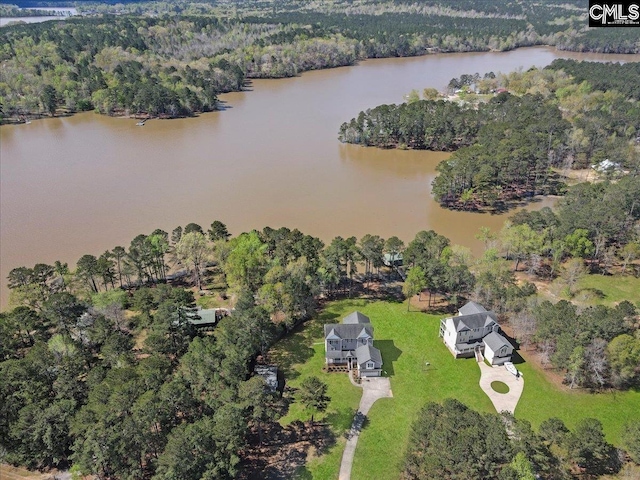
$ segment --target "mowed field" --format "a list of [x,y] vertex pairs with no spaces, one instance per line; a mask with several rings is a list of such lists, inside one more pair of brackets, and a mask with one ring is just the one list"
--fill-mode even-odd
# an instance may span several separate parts
[[[295,387],[307,376],[316,375],[329,385],[330,405],[325,414],[319,417],[330,423],[339,440],[325,455],[310,459],[303,478],[336,479],[345,442],[342,435],[349,427],[360,398],[360,389],[352,386],[345,374],[322,372],[324,357],[322,324],[337,323],[352,310],[358,310],[370,317],[375,330],[375,345],[382,353],[386,375],[390,377],[393,398],[379,400],[371,409],[357,447],[352,473],[352,480],[367,480],[374,471],[377,479],[397,480],[402,467],[402,458],[407,444],[411,423],[426,402],[454,398],[481,412],[494,412],[493,406],[479,387],[480,371],[473,359],[454,359],[438,337],[439,321],[445,315],[429,315],[418,312],[407,312],[406,303],[358,300],[331,302],[318,318],[306,323],[298,332],[277,344],[273,351],[274,359],[284,368],[288,384]],[[581,418],[594,417],[602,421],[608,441],[618,444],[621,430],[625,422],[640,416],[640,391],[593,394],[558,386],[548,381],[543,372],[525,361],[518,366],[525,378],[525,390],[515,413],[516,417],[528,419],[536,429],[543,420],[554,416],[561,417],[570,428]],[[310,414],[294,403],[282,423],[309,419]]]

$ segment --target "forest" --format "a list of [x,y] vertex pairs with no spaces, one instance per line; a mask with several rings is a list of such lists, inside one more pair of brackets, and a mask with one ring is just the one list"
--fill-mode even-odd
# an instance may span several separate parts
[[399,105],[382,105],[363,112],[339,128],[339,139],[344,142],[384,148],[403,148],[454,151],[452,156],[438,165],[432,191],[436,199],[444,206],[469,210],[489,208],[500,210],[508,207],[508,202],[541,194],[562,194],[567,189],[560,172],[570,169],[583,169],[607,160],[617,165],[617,173],[624,171],[637,176],[640,166],[640,153],[637,147],[638,126],[640,122],[636,88],[640,75],[637,64],[603,64],[590,71],[592,63],[563,60],[554,62],[548,69],[495,75],[492,71],[484,76],[467,74],[450,81],[446,98],[433,89],[425,89],[422,100],[416,90],[407,96],[407,102]]
[[65,114],[87,110],[113,115],[136,115],[166,118],[192,115],[217,108],[217,94],[242,89],[250,78],[277,78],[294,76],[309,70],[351,65],[364,58],[399,57],[440,52],[506,50],[524,46],[547,44],[570,50],[630,53],[637,51],[638,29],[586,29],[579,2],[538,6],[539,2],[498,5],[482,3],[469,8],[468,2],[382,2],[364,0],[317,5],[296,1],[203,3],[197,5],[181,2],[79,4],[77,8],[84,16],[69,18],[64,21],[6,26],[0,30],[0,121],[24,121],[30,116]]
[[[579,310],[567,300],[553,304],[537,296],[534,281],[560,279],[571,297],[579,280],[591,273],[639,274],[640,240],[638,236],[640,181],[629,175],[616,182],[579,185],[571,189],[556,211],[518,212],[499,233],[483,229],[478,234],[486,249],[480,259],[433,231],[421,231],[406,245],[398,237],[336,237],[328,244],[297,230],[265,228],[232,236],[222,222],[215,220],[207,230],[194,223],[136,236],[127,248],[118,246],[97,256],[85,253],[73,268],[60,262],[13,268],[9,276],[12,310],[0,314],[0,433],[3,461],[41,469],[73,466],[73,471],[93,474],[101,478],[241,478],[249,467],[244,459],[248,448],[285,413],[290,402],[300,402],[320,411],[326,403],[321,385],[312,382],[283,398],[266,390],[262,379],[251,374],[255,362],[263,362],[270,346],[316,313],[326,299],[375,294],[377,287],[397,275],[383,267],[383,254],[403,254],[406,276],[400,287],[406,298],[424,292],[448,301],[453,308],[470,297],[497,312],[511,327],[519,344],[535,347],[570,387],[594,390],[637,388],[640,383],[640,317],[636,306],[626,301],[614,307],[596,306]],[[580,425],[571,433],[559,426],[560,438],[531,433],[526,423],[517,422],[524,434],[526,464],[545,478],[554,478],[558,451],[564,460],[598,474],[617,468],[604,453],[613,451],[596,424]],[[215,290],[236,309],[210,331],[195,328],[189,320],[197,317],[196,298],[200,305]],[[495,430],[502,454],[487,460],[487,478],[502,478],[517,467],[514,456],[524,447]],[[407,454],[406,478],[422,478],[418,472],[435,467],[410,448]],[[577,448],[582,429],[598,434],[593,463]],[[639,444],[629,424],[629,453]],[[417,440],[439,450],[443,439]],[[517,280],[523,265],[531,281]],[[489,429],[498,420],[483,417]],[[415,426],[420,437],[430,430]]]
[[560,480],[573,478],[565,468],[567,460],[581,466],[589,476],[596,477],[600,475],[617,472],[620,468],[615,449],[604,437],[601,423],[595,419],[584,419],[571,432],[559,418],[551,418],[542,423],[537,434],[526,420],[517,419],[509,414],[480,414],[454,399],[446,399],[442,404],[431,402],[424,406],[412,426],[409,447],[404,460],[403,479],[410,480],[432,479],[477,478],[496,480],[533,480],[537,478],[549,478]]

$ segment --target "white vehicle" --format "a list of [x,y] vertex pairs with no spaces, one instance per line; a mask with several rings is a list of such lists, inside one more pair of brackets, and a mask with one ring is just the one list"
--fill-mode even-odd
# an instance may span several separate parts
[[507,370],[515,376],[518,377],[519,375],[519,373],[517,369],[512,362],[505,362],[504,365]]

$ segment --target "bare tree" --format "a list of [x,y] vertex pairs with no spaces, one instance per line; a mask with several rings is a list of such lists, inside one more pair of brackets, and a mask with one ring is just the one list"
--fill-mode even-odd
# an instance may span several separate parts
[[587,368],[593,384],[598,385],[601,389],[607,383],[608,371],[608,364],[606,355],[607,343],[605,340],[599,338],[595,338],[585,351],[586,355]]
[[212,258],[212,248],[204,234],[195,231],[183,235],[175,248],[176,256],[180,262],[190,268],[197,286],[198,290],[202,290],[202,276],[205,265]]
[[574,296],[574,288],[578,282],[587,272],[587,271],[581,258],[573,258],[567,262],[562,272],[561,276],[567,286],[568,292],[570,296]]
[[510,323],[514,330],[514,334],[518,341],[524,345],[530,345],[537,330],[537,322],[535,316],[528,312],[520,312],[513,315],[510,319]]
[[555,353],[555,345],[551,340],[546,340],[538,345],[538,349],[540,354],[541,364],[544,366],[549,364],[551,360],[551,356]]
[[529,259],[529,263],[527,273],[531,275],[537,274],[539,272],[542,265],[542,256],[536,253],[531,253]]
[[621,249],[620,253],[623,260],[623,270],[626,274],[628,264],[640,256],[640,243],[636,242],[630,242]]
[[603,273],[607,274],[609,270],[613,265],[616,259],[616,255],[617,251],[614,246],[610,246],[603,251],[601,268]]

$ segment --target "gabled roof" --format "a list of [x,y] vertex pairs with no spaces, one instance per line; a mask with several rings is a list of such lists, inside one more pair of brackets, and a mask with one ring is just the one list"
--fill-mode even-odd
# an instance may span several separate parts
[[202,326],[209,325],[214,325],[217,321],[216,317],[216,313],[217,309],[200,309],[196,311],[196,315],[200,318],[190,318],[188,322],[195,326],[202,325]]
[[454,326],[457,332],[464,330],[470,330],[479,328],[483,328],[497,322],[497,318],[494,312],[490,311],[489,312],[485,311],[485,312],[467,315],[456,316],[452,318]]
[[483,338],[485,345],[495,352],[504,346],[507,346],[513,348],[510,342],[503,336],[496,332],[491,332]]
[[345,324],[370,324],[370,318],[358,311],[355,311],[343,318],[342,323]]
[[335,329],[330,329],[332,330],[328,333],[325,332],[325,338],[328,339],[338,339],[342,338],[335,332]]
[[461,315],[468,315],[485,312],[487,311],[483,306],[479,304],[472,301],[470,301],[459,309],[460,316]]
[[371,338],[372,336],[372,335],[367,329],[364,325],[358,325],[363,327],[359,334],[358,334],[357,338]]
[[374,338],[373,337],[374,328],[369,324],[324,324],[324,333],[325,339],[330,339],[329,336],[331,335],[338,339],[354,339],[366,337]]
[[368,361],[372,361],[377,364],[382,365],[382,359],[380,351],[376,348],[368,345],[357,347],[356,351],[357,361],[359,365],[364,363]]

